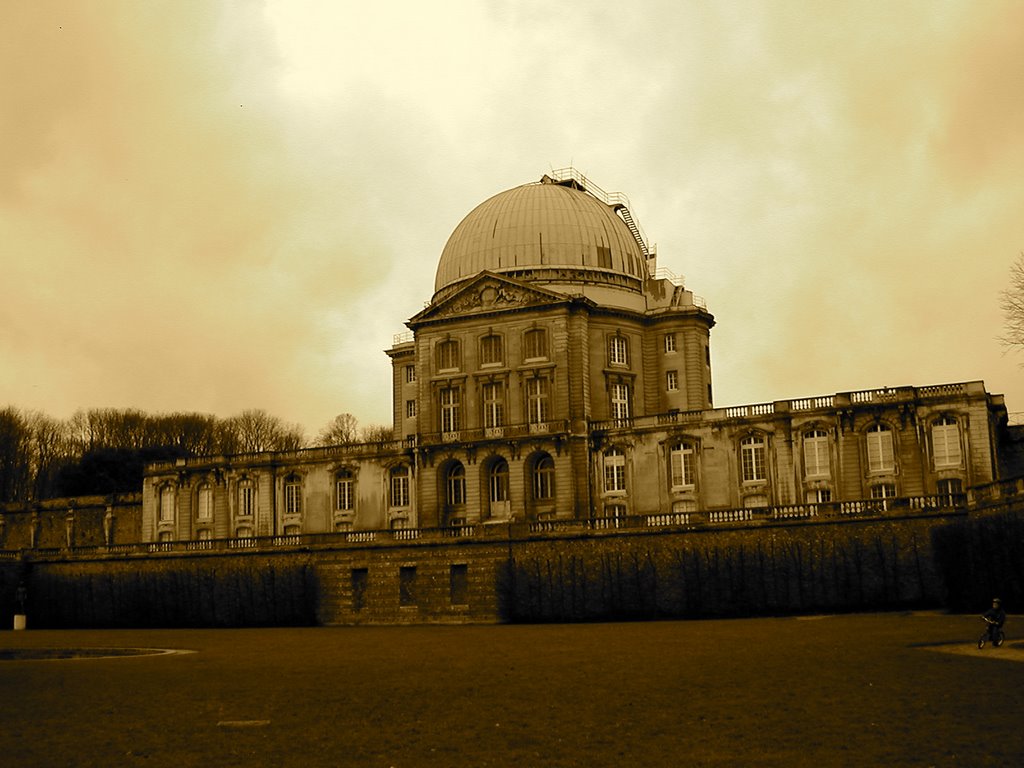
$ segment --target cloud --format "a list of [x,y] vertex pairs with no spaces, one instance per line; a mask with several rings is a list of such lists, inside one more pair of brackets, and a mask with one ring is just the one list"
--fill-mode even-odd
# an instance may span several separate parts
[[718,403],[731,404],[879,386],[981,378],[1011,396],[1020,374],[998,347],[998,292],[1024,240],[1019,219],[1024,199],[1017,171],[1024,161],[1023,8],[1012,2],[817,5],[799,2],[701,4],[650,0],[631,7],[603,3],[454,2],[431,6],[270,0],[261,5],[218,2],[36,2],[5,9],[0,42],[0,120],[0,259],[11,291],[0,304],[0,386],[14,404],[63,416],[89,405],[230,413],[260,407],[314,432],[340,412],[354,412],[363,423],[389,420],[388,361],[382,350],[431,294],[436,263],[448,235],[475,204],[571,162],[607,190],[627,192],[664,265],[683,275],[717,317],[713,350]]

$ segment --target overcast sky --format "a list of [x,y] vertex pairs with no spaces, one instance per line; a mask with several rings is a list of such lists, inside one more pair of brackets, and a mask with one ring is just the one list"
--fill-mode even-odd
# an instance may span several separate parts
[[716,405],[737,405],[871,388],[984,380],[990,392],[1006,394],[1009,411],[1024,411],[1023,355],[1003,354],[999,295],[1024,239],[1024,2],[764,2],[467,0],[347,2],[320,0],[124,2],[34,1],[0,5],[0,403],[65,419],[79,408],[109,407],[231,415],[256,407],[315,433],[338,413],[352,412],[361,424],[390,423],[390,364],[383,351],[432,294],[435,265],[449,234],[474,206],[494,194],[571,164],[607,191],[622,191],[658,253],[659,264],[681,275],[717,318],[711,344]]

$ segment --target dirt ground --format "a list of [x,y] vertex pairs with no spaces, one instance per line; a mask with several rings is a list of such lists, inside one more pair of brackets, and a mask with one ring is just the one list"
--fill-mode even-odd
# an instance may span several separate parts
[[[522,626],[331,628],[243,630],[57,631],[0,631],[0,764],[7,766],[496,766],[999,766],[1024,764],[1024,731],[1018,725],[1024,677],[1024,641],[1015,640],[1012,617],[1003,648],[975,648],[982,622],[976,617],[923,613],[659,623]],[[53,649],[93,648],[90,657],[25,660],[13,650],[32,648],[63,657]],[[98,648],[184,649],[192,653],[104,658]]]

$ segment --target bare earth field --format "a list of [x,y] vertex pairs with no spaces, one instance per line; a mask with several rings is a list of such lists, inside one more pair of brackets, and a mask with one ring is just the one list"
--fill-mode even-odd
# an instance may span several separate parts
[[[1024,764],[1024,730],[1019,726],[1024,687],[1024,641],[1013,638],[1019,622],[1010,619],[1003,648],[975,648],[982,623],[975,617],[924,613],[711,621],[581,625],[200,630],[0,632],[0,766],[505,766],[1004,766]],[[97,648],[177,648],[194,653],[103,658]],[[24,659],[23,649],[91,648],[91,657]]]

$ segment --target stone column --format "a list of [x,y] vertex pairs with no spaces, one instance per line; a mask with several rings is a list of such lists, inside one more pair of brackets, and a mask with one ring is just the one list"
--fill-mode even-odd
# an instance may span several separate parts
[[113,545],[113,539],[115,519],[113,511],[113,505],[108,505],[103,520],[103,526],[105,546],[109,547]]
[[69,549],[74,546],[75,524],[75,511],[73,506],[69,506],[68,510],[65,516],[65,525],[66,545]]

